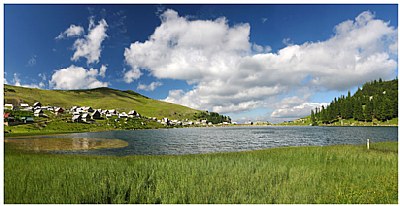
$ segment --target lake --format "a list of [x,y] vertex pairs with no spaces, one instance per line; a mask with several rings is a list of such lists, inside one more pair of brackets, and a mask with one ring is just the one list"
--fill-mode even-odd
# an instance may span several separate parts
[[75,138],[115,138],[127,141],[129,145],[123,148],[70,151],[58,151],[55,153],[82,154],[105,155],[115,155],[119,156],[130,155],[174,155],[242,151],[289,146],[305,146],[312,145],[316,146],[346,144],[365,144],[368,137],[371,142],[392,141],[397,141],[398,137],[398,127],[270,127],[253,127],[226,127],[204,128],[191,128],[169,129],[147,130],[115,131],[88,133],[77,133],[58,136],[44,136],[47,137],[64,138],[68,137]]

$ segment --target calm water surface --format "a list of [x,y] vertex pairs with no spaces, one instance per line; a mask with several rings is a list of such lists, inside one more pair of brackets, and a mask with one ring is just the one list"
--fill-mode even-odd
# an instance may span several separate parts
[[[326,145],[347,144],[364,144],[368,137],[372,142],[389,141],[397,141],[398,137],[398,127],[222,127],[216,128],[193,128],[171,129],[145,130],[123,131],[114,131],[90,133],[80,133],[63,135],[60,137],[85,138],[116,138],[124,140],[130,144],[127,147],[115,149],[105,149],[82,151],[62,151],[62,153],[87,154],[104,155],[173,155],[239,151],[254,150],[268,148],[288,146]],[[48,137],[59,137],[61,136],[45,136]]]

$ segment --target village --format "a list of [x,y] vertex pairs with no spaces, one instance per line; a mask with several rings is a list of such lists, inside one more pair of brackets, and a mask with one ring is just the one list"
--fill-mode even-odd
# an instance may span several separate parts
[[[160,119],[153,117],[147,117],[143,116],[134,110],[131,110],[127,113],[123,111],[121,112],[114,109],[96,109],[89,106],[73,106],[69,109],[52,105],[43,105],[39,101],[31,105],[27,103],[21,103],[17,105],[13,104],[4,104],[4,123],[6,126],[10,126],[35,123],[36,119],[52,118],[49,116],[59,117],[63,117],[63,120],[68,123],[75,123],[92,124],[102,120],[111,120],[115,122],[120,122],[122,119],[126,125],[127,120],[144,119],[158,123],[165,127],[184,126],[211,126],[237,124],[234,122],[223,122],[218,124],[214,124],[206,119],[200,119],[195,121],[186,119],[182,120],[172,120],[167,117]],[[147,124],[142,121],[142,125]]]

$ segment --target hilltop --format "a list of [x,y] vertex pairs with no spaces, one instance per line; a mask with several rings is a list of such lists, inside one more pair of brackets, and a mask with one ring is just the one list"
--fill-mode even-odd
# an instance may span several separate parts
[[8,85],[4,85],[4,99],[5,103],[11,103],[15,105],[19,105],[19,103],[27,103],[31,105],[35,102],[40,102],[44,105],[55,105],[60,107],[69,108],[73,106],[90,106],[94,108],[109,109],[115,109],[122,112],[128,112],[133,109],[137,111],[141,114],[148,117],[156,117],[160,119],[164,117],[167,117],[171,119],[195,119],[194,117],[202,112],[202,111],[176,104],[169,103],[152,99],[130,90],[124,91],[108,88],[101,88],[78,90],[45,90],[33,88],[28,88]]

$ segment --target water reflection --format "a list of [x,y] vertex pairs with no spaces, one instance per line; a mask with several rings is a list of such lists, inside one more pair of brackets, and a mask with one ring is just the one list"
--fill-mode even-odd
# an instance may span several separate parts
[[[397,127],[225,127],[223,128],[195,128],[173,129],[148,130],[114,131],[91,133],[83,133],[69,134],[61,136],[49,136],[40,139],[65,139],[49,143],[53,147],[50,151],[58,153],[88,154],[101,155],[171,155],[192,154],[216,152],[228,152],[253,150],[276,147],[289,146],[303,146],[310,145],[317,146],[343,144],[364,144],[368,137],[372,142],[389,141],[397,141],[398,137],[398,131]],[[34,148],[34,150],[42,150],[43,141],[36,140],[25,144],[31,144],[30,148]],[[113,142],[111,141],[123,141],[121,142]]]
[[226,127],[224,128],[195,128],[173,129],[147,130],[123,131],[114,131],[91,133],[68,134],[69,137],[84,137],[90,139],[95,138],[100,136],[105,138],[112,139],[118,138],[124,140],[130,144],[126,147],[103,150],[89,150],[84,152],[83,150],[69,151],[65,151],[62,153],[70,153],[104,155],[171,155],[192,154],[216,152],[227,152],[253,150],[276,147],[289,146],[301,146],[312,145],[316,146],[342,144],[364,144],[368,137],[372,141],[397,141],[397,127]]
[[128,146],[128,142],[118,139],[94,138],[86,138],[88,137],[82,138],[50,138],[42,137],[40,138],[13,139],[12,138],[4,140],[6,143],[12,145],[18,149],[31,150],[36,152],[45,151],[86,151],[94,149],[119,148]]

